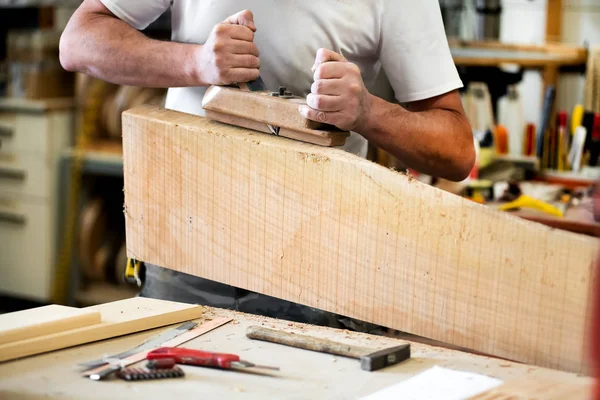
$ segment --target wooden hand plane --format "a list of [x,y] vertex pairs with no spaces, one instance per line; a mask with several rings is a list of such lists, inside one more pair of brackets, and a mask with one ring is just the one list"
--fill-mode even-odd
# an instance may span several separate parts
[[340,130],[334,126],[305,119],[298,111],[299,106],[306,103],[304,99],[293,95],[284,88],[280,88],[279,92],[271,92],[267,90],[250,91],[247,84],[236,87],[232,86],[211,86],[206,92],[203,98],[202,105],[207,118],[221,122],[275,135],[328,147],[343,146],[350,135],[349,132]]

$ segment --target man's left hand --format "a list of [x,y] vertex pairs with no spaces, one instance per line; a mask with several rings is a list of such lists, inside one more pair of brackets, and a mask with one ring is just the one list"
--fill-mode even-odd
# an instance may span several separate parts
[[366,124],[371,107],[371,96],[366,88],[362,79],[360,69],[354,64],[347,61],[342,55],[327,49],[319,49],[317,53],[315,63],[312,68],[314,73],[314,82],[311,87],[311,92],[307,97],[307,104],[299,107],[300,114],[308,119],[333,125],[343,130],[349,130],[359,131]]

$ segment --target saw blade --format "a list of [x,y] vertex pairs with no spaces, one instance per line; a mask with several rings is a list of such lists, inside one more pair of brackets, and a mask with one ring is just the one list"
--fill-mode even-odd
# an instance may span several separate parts
[[164,343],[196,327],[197,323],[189,321],[176,328],[164,332],[147,340],[136,347],[121,353],[116,354],[103,357],[99,359],[79,364],[78,365],[85,368],[87,370],[96,368],[106,364],[114,363],[116,360],[120,360],[141,352],[159,347]]

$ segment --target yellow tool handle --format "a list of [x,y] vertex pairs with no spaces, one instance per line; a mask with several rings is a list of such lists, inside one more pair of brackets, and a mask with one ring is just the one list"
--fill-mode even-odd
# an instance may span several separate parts
[[559,217],[563,217],[564,213],[556,207],[550,204],[534,198],[525,195],[521,195],[519,198],[512,202],[499,206],[499,210],[503,211],[507,211],[520,208],[528,208],[533,209],[555,216]]

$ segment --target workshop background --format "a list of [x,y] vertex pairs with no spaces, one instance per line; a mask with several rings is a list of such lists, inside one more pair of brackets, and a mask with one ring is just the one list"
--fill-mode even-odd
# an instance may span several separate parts
[[[114,85],[62,70],[57,56],[60,33],[79,2],[54,0],[0,0],[0,313],[51,303],[87,306],[128,298],[138,293],[137,284],[124,281],[126,259],[123,208],[123,178],[120,112],[140,104],[164,104],[166,90]],[[600,0],[439,0],[454,58],[466,88],[461,92],[478,150],[478,161],[469,178],[459,184],[411,172],[417,179],[479,202],[550,226],[596,236],[600,231],[600,225],[594,218],[590,192],[600,175]],[[165,40],[170,38],[170,16],[168,12],[144,31],[147,35]],[[397,159],[371,146],[369,159],[397,170],[405,169]]]

